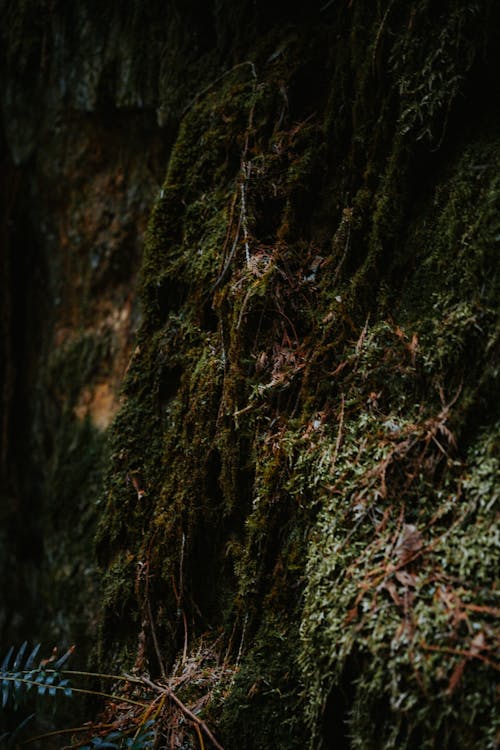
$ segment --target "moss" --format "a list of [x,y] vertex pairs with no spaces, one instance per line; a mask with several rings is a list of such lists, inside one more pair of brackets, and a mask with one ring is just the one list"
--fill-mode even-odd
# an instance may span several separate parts
[[297,632],[286,623],[271,616],[263,618],[254,637],[251,653],[245,660],[235,679],[229,698],[225,701],[220,719],[220,731],[223,742],[229,747],[240,742],[243,747],[253,747],[257,750],[274,747],[304,748],[305,727],[303,723],[300,691],[297,690],[298,680],[297,667],[294,656],[294,649],[297,643]]
[[[151,606],[165,659],[172,664],[185,639],[181,613],[185,613],[190,644],[206,631],[221,632],[236,676],[222,708],[213,711],[228,744],[245,747],[326,746],[338,734],[347,748],[431,747],[437,735],[443,747],[487,746],[493,735],[491,688],[494,598],[487,570],[493,547],[490,498],[480,505],[476,486],[492,492],[493,466],[481,474],[479,455],[492,452],[485,427],[494,423],[491,353],[496,342],[494,260],[497,138],[476,128],[445,141],[462,84],[473,69],[472,50],[480,48],[477,14],[466,9],[439,14],[437,31],[427,34],[429,7],[355,5],[330,9],[311,46],[297,28],[274,56],[275,29],[242,64],[216,80],[185,111],[160,195],[152,213],[142,271],[144,321],[126,380],[124,405],[113,429],[106,502],[97,536],[108,598],[102,641],[104,660],[118,657],[112,646],[117,632],[132,645],[145,593],[131,586],[132,567],[147,565]],[[448,143],[438,156],[423,143]],[[462,723],[473,713],[473,730]],[[312,95],[303,81],[315,81]],[[116,606],[126,600],[129,614]]]
[[[302,629],[302,660],[305,681],[311,686],[309,716],[318,738],[324,729],[324,710],[332,711],[331,696],[344,689],[351,695],[345,718],[352,747],[434,747],[436,739],[445,747],[489,746],[495,733],[489,654],[495,638],[491,619],[497,598],[488,584],[492,548],[483,513],[467,490],[469,479],[476,487],[477,455],[496,439],[494,395],[483,388],[480,381],[491,383],[495,366],[488,355],[498,335],[492,308],[497,291],[495,277],[483,275],[491,267],[496,225],[487,196],[497,193],[496,178],[484,168],[481,177],[470,181],[474,163],[488,164],[497,142],[480,139],[455,162],[451,173],[437,184],[421,224],[413,226],[403,253],[415,263],[400,302],[405,328],[384,323],[366,328],[345,366],[353,370],[344,378],[345,408],[343,436],[334,471],[320,457],[335,454],[335,435],[322,439],[314,473],[327,486],[309,554],[308,581]],[[408,564],[400,551],[405,529],[416,528],[428,537],[414,542],[415,561]],[[490,405],[486,420],[492,422],[491,433],[472,433],[468,413],[484,409],[485,399]],[[484,470],[486,505],[494,499],[490,462]],[[460,723],[471,711],[479,731],[471,733],[469,721]],[[460,453],[450,427],[462,436]],[[485,651],[474,650],[477,642]]]

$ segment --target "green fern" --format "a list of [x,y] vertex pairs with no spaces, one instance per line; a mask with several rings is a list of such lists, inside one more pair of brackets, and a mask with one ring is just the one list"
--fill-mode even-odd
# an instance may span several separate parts
[[29,723],[36,715],[32,713],[21,722],[13,731],[0,734],[0,747],[4,750],[9,750],[16,747],[18,743],[19,738],[22,732]]
[[91,740],[89,744],[79,749],[81,750],[104,750],[104,748],[111,748],[115,750],[150,750],[153,746],[155,738],[155,733],[153,728],[154,722],[149,720],[134,737],[128,737],[119,731],[114,731],[103,737],[96,737]]
[[[29,694],[47,695],[53,698],[62,694],[70,698],[74,692],[92,694],[110,698],[118,698],[114,695],[83,688],[72,688],[66,672],[61,670],[73,653],[74,647],[69,648],[59,659],[55,648],[51,657],[37,662],[41,645],[37,644],[32,650],[28,652],[28,645],[25,641],[16,653],[13,645],[10,647],[0,666],[0,693],[2,709],[10,708],[17,710],[24,704]],[[155,736],[153,726],[154,722],[150,721],[138,728],[133,726],[127,733],[116,729],[105,736],[92,737],[81,750],[103,750],[108,747],[117,750],[149,750],[153,747]],[[13,748],[17,746],[19,736],[29,722],[34,718],[35,714],[31,714],[13,731],[0,734],[0,748]],[[72,674],[90,677],[97,676],[92,673],[78,672]],[[129,698],[130,703],[142,704]],[[36,740],[46,736],[41,734]]]
[[10,648],[5,657],[0,668],[1,705],[3,709],[9,705],[16,709],[20,707],[33,687],[39,695],[47,694],[54,697],[59,691],[69,698],[73,695],[69,680],[60,673],[60,669],[68,660],[73,652],[73,648],[68,649],[58,660],[55,653],[48,660],[42,660],[36,668],[35,661],[40,649],[40,644],[36,645],[26,658],[27,644],[25,640],[14,657],[14,646]]
[[[49,731],[30,738],[23,743],[39,741],[58,735],[72,735],[71,746],[83,750],[152,750],[161,727],[166,728],[172,706],[184,719],[179,723],[179,732],[174,728],[171,740],[183,743],[187,731],[196,730],[202,747],[201,731],[205,733],[214,747],[222,749],[205,723],[194,714],[175,694],[170,686],[155,683],[144,677],[62,669],[73,653],[74,647],[69,648],[60,658],[55,648],[50,658],[41,660],[35,667],[40,649],[39,643],[30,652],[25,641],[16,653],[13,646],[9,649],[0,667],[0,709],[10,708],[17,710],[27,699],[29,695],[45,695],[55,698],[62,695],[86,694],[102,698],[115,707],[110,723],[104,724],[98,721],[81,726]],[[13,731],[0,735],[0,747],[13,749],[19,746],[19,736],[34,715],[26,719]],[[114,688],[111,692],[69,683],[72,679],[112,681]],[[162,696],[158,704],[158,693]]]

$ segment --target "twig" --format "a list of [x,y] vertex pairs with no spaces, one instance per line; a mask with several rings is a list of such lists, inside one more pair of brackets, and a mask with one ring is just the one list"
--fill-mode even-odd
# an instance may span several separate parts
[[339,225],[335,233],[332,244],[335,245],[337,241],[343,239],[341,235],[345,229],[347,223],[347,234],[342,255],[336,267],[331,286],[335,287],[336,284],[349,249],[351,229],[352,213],[352,209],[348,208],[345,208]]
[[470,651],[448,647],[441,647],[421,642],[421,647],[425,650],[442,653],[445,653],[453,655],[463,656],[468,659],[475,658],[485,663],[496,671],[500,672],[500,666],[490,659],[481,654]]
[[369,321],[370,317],[370,313],[368,313],[365,323],[358,340],[356,344],[356,355],[359,356],[361,352],[366,336],[368,329]]
[[184,637],[183,656],[182,661],[185,662],[187,658],[188,642],[188,633],[187,620],[186,615],[183,609],[182,608],[182,613],[184,629]]
[[[61,674],[66,675],[89,677],[94,677],[102,679],[106,679],[116,681],[129,682],[137,684],[141,684],[143,680],[129,675],[119,675],[95,672],[75,670],[62,670]],[[43,670],[47,673],[57,673],[56,670]]]
[[200,745],[200,750],[205,750],[205,746],[204,744],[202,735],[199,727],[196,723],[194,726]]
[[235,664],[235,671],[239,664],[242,654],[245,636],[247,624],[248,624],[248,612],[246,612],[243,624],[242,633],[240,644]]
[[251,403],[241,409],[237,410],[233,413],[233,418],[234,416],[235,420],[241,415],[250,411],[254,408],[255,408],[257,404],[255,403]]
[[149,596],[149,561],[140,565],[136,583],[138,590],[139,588],[141,578],[143,577],[145,583],[143,597],[143,605],[146,611],[145,615],[147,619],[151,633],[154,648],[157,658],[162,678],[166,680],[167,676],[165,667],[163,663],[152,612]]
[[202,730],[210,740],[216,749],[217,750],[224,750],[224,748],[219,744],[210,730],[205,723],[190,710],[175,694],[171,688],[167,686],[163,687],[153,682],[147,678],[143,677],[142,679],[143,683],[155,691],[168,696],[170,700],[178,706],[184,714]]
[[[73,727],[55,730],[34,736],[27,739],[21,742],[20,745],[23,746],[30,744],[39,740],[60,735],[72,733],[87,732],[89,728],[88,725],[85,725],[80,727]],[[111,724],[108,726],[112,726]],[[70,747],[74,747],[73,745]]]
[[[250,266],[250,254],[246,207],[246,187],[249,181],[251,172],[251,161],[242,161],[242,167],[243,179],[240,186],[241,196],[241,212],[244,240],[246,261],[248,269]],[[252,107],[251,116],[251,120],[253,115],[253,109]],[[245,152],[247,148],[247,144],[245,144]]]
[[16,676],[2,675],[2,681],[17,682],[31,686],[40,687],[45,687],[51,690],[65,691],[69,690],[73,693],[78,693],[98,696],[119,702],[123,702],[145,708],[149,705],[143,702],[134,700],[126,697],[104,692],[91,689],[80,688],[69,686],[53,685],[47,686],[34,680],[30,680]]
[[213,285],[210,290],[211,295],[222,283],[225,279],[233,258],[238,243],[242,220],[242,215],[240,211],[238,223],[234,240],[228,257],[225,263],[222,271],[216,281]]
[[165,667],[162,658],[153,618],[149,597],[146,594],[146,601],[147,613],[154,647],[157,658],[159,665],[161,674],[163,679],[167,679]]
[[228,224],[225,238],[221,253],[222,262],[221,263],[221,267],[219,275],[223,273],[225,266],[224,260],[226,253],[227,247],[229,243],[233,222],[234,212],[238,195],[237,190],[235,190],[233,194],[233,200],[232,198],[229,214]]
[[236,326],[236,330],[239,330],[240,326],[242,322],[244,313],[246,309],[246,305],[251,297],[253,290],[253,286],[250,286],[247,291],[243,300],[238,318],[237,324]]
[[237,619],[235,619],[228,645],[224,658],[222,666],[225,668],[227,664],[231,650],[234,637],[236,630],[237,623]]
[[339,418],[339,424],[336,441],[334,453],[331,463],[331,470],[333,470],[335,466],[339,451],[342,440],[342,436],[344,417],[345,401],[344,392],[341,395],[341,406]]
[[[250,132],[253,126],[254,104],[250,109],[249,116],[244,145],[241,157],[240,168],[242,176],[240,184],[240,212],[235,237],[228,257],[225,263],[222,271],[210,290],[210,295],[218,288],[225,279],[238,245],[241,227],[243,226],[245,250],[247,263],[248,268],[250,265],[250,256],[249,239],[246,209],[246,189],[251,173],[251,162],[246,160],[248,149]],[[229,230],[231,225],[233,213],[231,208]],[[227,247],[227,237],[223,247]]]
[[179,566],[179,597],[181,601],[182,599],[184,585],[183,582],[183,569],[184,563],[185,543],[186,539],[183,531],[182,535],[181,550]]
[[186,614],[182,605],[182,601],[184,588],[184,584],[183,580],[184,576],[184,565],[185,547],[186,539],[184,531],[182,534],[181,548],[179,566],[179,588],[177,593],[174,579],[172,578],[174,585],[174,591],[176,595],[178,611],[178,616],[182,616],[184,632],[184,641],[182,663],[186,662],[188,646],[188,631]]

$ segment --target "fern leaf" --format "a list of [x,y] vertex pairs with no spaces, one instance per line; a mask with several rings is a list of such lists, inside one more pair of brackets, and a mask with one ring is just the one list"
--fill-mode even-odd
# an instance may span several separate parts
[[64,688],[64,695],[67,697],[72,697],[73,693],[72,689],[71,689],[69,680],[67,679],[66,679],[59,682],[59,688]]
[[10,695],[10,682],[3,680],[2,683],[2,709],[3,707],[4,709],[8,702]]
[[8,670],[11,658],[14,651],[14,646],[11,646],[5,657],[1,667],[0,669],[3,673],[4,672]]
[[40,649],[41,645],[39,642],[33,649],[31,653],[26,662],[25,667],[26,670],[31,670],[34,664],[35,660],[36,657]]
[[11,732],[6,732],[0,735],[0,747],[6,750],[12,748],[18,748],[19,746],[16,741],[19,737],[22,732],[29,722],[34,718],[35,714],[33,713],[28,716]]
[[45,694],[47,690],[47,686],[45,682],[41,680],[46,676],[44,675],[40,675],[39,679],[40,681],[38,685],[37,686],[37,691],[38,695],[42,695],[41,696]]
[[27,641],[24,642],[19,649],[14,661],[13,667],[13,671],[19,671],[22,667],[23,659],[27,646]]
[[[105,748],[112,748],[118,750],[119,746],[115,743],[109,741],[109,735],[103,738],[97,736],[91,740],[91,744],[80,749],[81,750],[94,750],[94,748],[104,749]],[[114,735],[119,734],[121,733],[113,733]]]
[[103,750],[106,748],[112,748],[116,750],[151,750],[155,737],[155,733],[153,729],[154,721],[147,721],[135,737],[127,737],[123,732],[116,730],[103,737],[95,737],[90,740],[90,744],[80,748],[80,750]]
[[[33,686],[40,696],[48,693],[53,698],[59,691],[68,697],[72,697],[72,692],[68,678],[64,679],[59,669],[69,658],[74,650],[73,646],[64,653],[58,660],[54,661],[55,648],[51,658],[40,663],[40,667],[33,669],[33,665],[40,649],[40,644],[35,645],[26,659],[27,642],[24,642],[19,649],[11,665],[15,647],[10,648],[3,661],[0,671],[0,682],[1,704],[3,709],[11,701],[16,709]],[[46,663],[53,664],[54,668],[47,671],[42,667]]]
[[54,663],[53,667],[56,671],[61,669],[61,668],[68,660],[72,655],[75,649],[75,646],[73,645]]

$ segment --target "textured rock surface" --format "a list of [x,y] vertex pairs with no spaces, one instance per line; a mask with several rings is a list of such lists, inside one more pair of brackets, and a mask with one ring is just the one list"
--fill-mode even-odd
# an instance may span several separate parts
[[169,3],[71,4],[4,1],[2,76],[2,510],[0,631],[3,637],[80,641],[83,653],[109,670],[146,670],[154,676],[183,657],[195,664],[204,647],[222,668],[203,710],[226,748],[492,748],[497,600],[494,581],[498,487],[498,267],[499,211],[498,13],[492,3],[338,2],[291,12],[279,3]]

